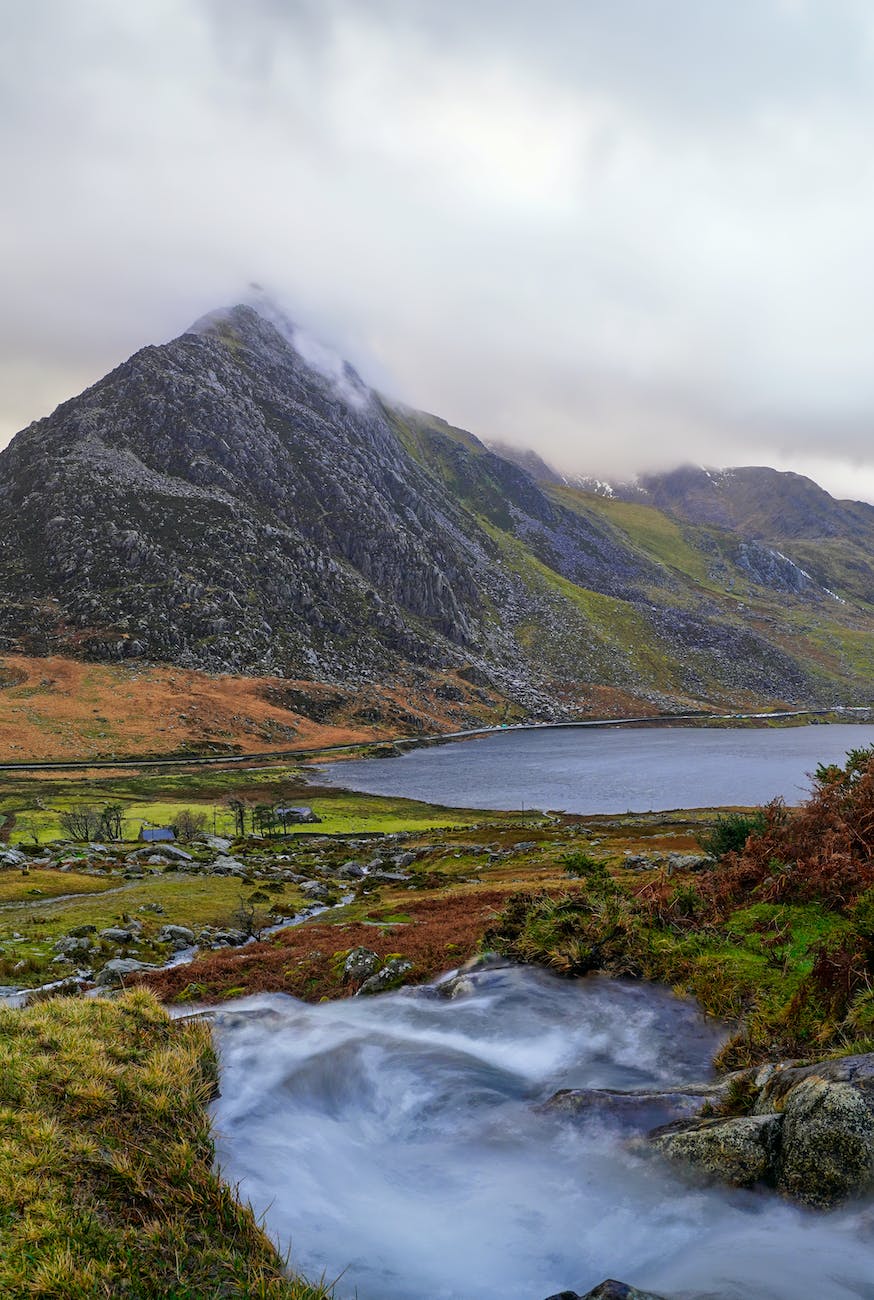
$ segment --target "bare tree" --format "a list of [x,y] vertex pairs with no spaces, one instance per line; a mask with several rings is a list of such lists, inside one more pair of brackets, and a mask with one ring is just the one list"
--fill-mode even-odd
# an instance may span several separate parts
[[178,839],[184,842],[191,841],[206,830],[208,822],[206,814],[200,811],[189,809],[182,809],[178,814],[175,821],[175,832]]
[[226,801],[227,805],[233,813],[235,825],[235,833],[241,838],[245,836],[246,831],[245,827],[247,806],[246,802],[237,796],[229,796]]
[[119,804],[109,804],[103,810],[101,816],[101,824],[99,832],[101,837],[113,840],[122,840],[122,822],[123,806]]
[[270,923],[270,918],[267,913],[258,909],[254,898],[247,898],[241,894],[238,900],[238,905],[233,914],[233,925],[242,931],[249,937],[260,938],[264,930]]
[[102,824],[102,810],[86,804],[59,812],[59,822],[63,831],[70,839],[87,841],[95,839],[100,833]]

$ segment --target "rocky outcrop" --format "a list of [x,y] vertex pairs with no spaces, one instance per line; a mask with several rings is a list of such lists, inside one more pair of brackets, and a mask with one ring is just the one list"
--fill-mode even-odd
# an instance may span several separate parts
[[681,1121],[651,1132],[647,1140],[650,1149],[697,1175],[739,1186],[768,1185],[797,1201],[816,1207],[829,1207],[874,1188],[874,1053],[808,1065],[770,1065],[737,1078],[745,1083],[752,1113],[735,1117],[701,1118]]
[[648,1291],[643,1291],[613,1279],[608,1279],[583,1295],[569,1291],[563,1291],[550,1296],[546,1300],[665,1300],[665,1298]]
[[684,1121],[653,1131],[648,1140],[655,1151],[673,1161],[687,1165],[704,1176],[735,1186],[748,1187],[767,1180],[773,1173],[780,1145],[781,1116],[765,1115],[725,1119],[703,1119],[690,1124]]

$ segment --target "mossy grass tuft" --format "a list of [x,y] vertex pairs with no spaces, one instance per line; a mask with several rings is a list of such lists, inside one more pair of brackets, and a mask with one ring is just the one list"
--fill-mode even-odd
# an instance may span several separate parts
[[292,1277],[251,1212],[216,1175],[207,1105],[216,1085],[217,1065],[206,1023],[172,1021],[149,992],[135,989],[114,1000],[54,999],[28,1009],[0,1011],[0,1295],[8,1299],[87,1300],[124,1296],[139,1300],[215,1300],[236,1295],[265,1300],[327,1300],[330,1290]]

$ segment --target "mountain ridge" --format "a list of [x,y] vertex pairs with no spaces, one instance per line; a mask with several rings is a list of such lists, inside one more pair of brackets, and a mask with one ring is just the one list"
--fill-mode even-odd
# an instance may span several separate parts
[[367,387],[351,366],[309,342],[289,322],[242,305],[209,315],[168,344],[147,346],[47,417],[28,426],[0,454],[0,650],[71,655],[112,662],[161,661],[199,670],[366,684],[406,675],[465,672],[529,716],[565,718],[593,713],[605,689],[651,710],[767,703],[827,705],[857,701],[866,684],[874,626],[874,507],[844,507],[813,484],[818,535],[804,535],[796,477],[744,470],[708,489],[707,471],[683,470],[645,480],[643,490],[609,496],[555,479],[537,481],[537,456],[520,464],[438,417],[395,404]]

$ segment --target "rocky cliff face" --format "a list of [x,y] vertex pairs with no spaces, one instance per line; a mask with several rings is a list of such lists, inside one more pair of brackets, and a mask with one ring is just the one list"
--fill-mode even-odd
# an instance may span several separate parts
[[[144,348],[93,387],[20,433],[0,456],[0,648],[72,652],[105,659],[158,659],[212,670],[269,672],[328,681],[387,680],[402,665],[463,668],[543,717],[573,713],[603,687],[658,705],[745,697],[832,702],[836,675],[760,614],[746,617],[691,579],[585,500],[563,501],[557,484],[541,485],[526,470],[438,419],[392,406],[366,387],[351,368],[316,349],[284,320],[239,307],[207,318],[168,345]],[[776,590],[817,609],[833,598],[799,565],[747,534],[717,546],[721,563],[754,595]],[[868,618],[854,608],[850,623]]]

